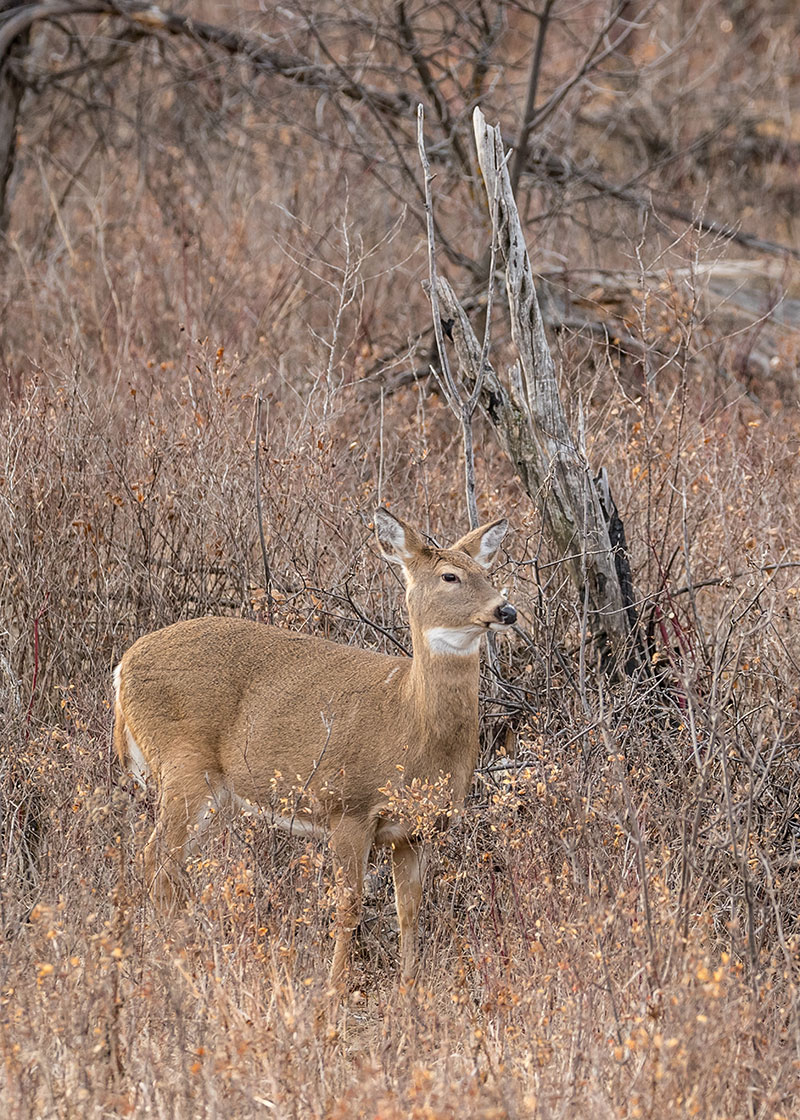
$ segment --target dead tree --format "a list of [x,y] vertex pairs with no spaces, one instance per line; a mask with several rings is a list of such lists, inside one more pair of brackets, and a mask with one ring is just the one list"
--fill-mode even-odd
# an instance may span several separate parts
[[511,335],[519,357],[502,378],[492,368],[453,289],[444,278],[436,276],[432,296],[435,314],[445,321],[452,320],[451,331],[460,377],[466,384],[481,385],[481,403],[527,493],[541,508],[546,528],[564,560],[583,607],[588,629],[604,665],[617,665],[627,657],[631,635],[629,622],[630,588],[624,596],[617,563],[626,571],[627,557],[616,557],[603,507],[587,458],[569,429],[560,394],[554,361],[546,337],[530,262],[510,182],[500,129],[488,126],[480,109],[475,110],[473,120],[477,151],[493,222],[498,254],[504,266],[506,294],[511,317]]

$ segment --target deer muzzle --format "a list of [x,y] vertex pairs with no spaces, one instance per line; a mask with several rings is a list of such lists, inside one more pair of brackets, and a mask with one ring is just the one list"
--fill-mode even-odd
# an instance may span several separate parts
[[494,625],[500,624],[502,626],[511,626],[516,622],[517,614],[516,609],[510,604],[504,603],[497,607],[495,612],[496,622]]

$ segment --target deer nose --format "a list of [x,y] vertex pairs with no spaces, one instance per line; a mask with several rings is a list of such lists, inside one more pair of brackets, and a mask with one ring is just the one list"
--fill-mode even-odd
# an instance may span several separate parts
[[516,621],[517,615],[516,609],[508,603],[505,603],[496,609],[496,615],[498,619],[502,624],[511,626]]

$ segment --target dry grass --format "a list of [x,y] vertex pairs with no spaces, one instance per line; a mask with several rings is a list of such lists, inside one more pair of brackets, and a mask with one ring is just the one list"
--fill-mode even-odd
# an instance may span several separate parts
[[[794,1117],[800,1108],[800,926],[799,527],[797,334],[762,324],[757,306],[746,328],[709,305],[700,272],[726,253],[716,241],[630,226],[630,209],[583,210],[573,195],[546,221],[557,187],[530,185],[529,222],[543,261],[637,269],[643,280],[614,312],[641,348],[632,355],[579,331],[556,338],[574,425],[582,424],[592,466],[606,465],[628,535],[642,616],[653,638],[653,674],[611,686],[599,679],[581,639],[580,605],[542,534],[538,508],[520,489],[482,420],[476,426],[479,503],[486,517],[505,512],[512,522],[498,584],[508,584],[527,633],[498,647],[508,691],[484,679],[485,751],[469,806],[451,832],[435,841],[423,916],[421,983],[405,991],[395,981],[396,935],[385,869],[375,868],[347,1004],[333,1011],[325,995],[333,882],[325,845],[282,839],[243,820],[216,837],[189,871],[197,886],[188,911],[168,926],[150,906],[138,858],[153,815],[151,798],[123,782],[110,753],[109,671],[125,647],[143,631],[201,613],[264,614],[264,573],[254,508],[254,411],[258,392],[265,397],[260,482],[279,624],[390,650],[359,612],[406,640],[401,587],[373,547],[368,520],[379,498],[445,541],[464,531],[460,452],[453,419],[424,376],[430,356],[420,227],[365,171],[333,124],[327,150],[315,143],[317,105],[300,96],[259,117],[226,85],[191,77],[153,97],[152,137],[139,149],[129,119],[115,117],[117,162],[95,159],[66,194],[58,160],[36,164],[36,151],[80,163],[81,138],[60,126],[57,92],[31,115],[18,186],[33,202],[16,210],[2,276],[4,396],[0,425],[0,867],[2,1103],[7,1117],[210,1116],[417,1118]],[[730,124],[703,154],[669,163],[662,185],[743,215],[760,236],[791,237],[786,148],[753,147],[737,176],[729,176]],[[643,40],[637,96],[668,117],[676,146],[690,122],[681,90],[710,58],[725,8],[712,4],[669,71],[649,70]],[[600,88],[547,126],[579,145],[602,133],[607,168],[642,148],[642,120]],[[757,60],[772,60],[751,113],[753,137],[788,108],[789,48],[764,34],[748,40]],[[474,197],[444,170],[439,215],[450,238],[477,254],[486,228]],[[523,72],[509,62],[492,88],[501,114],[519,98]],[[701,82],[695,92],[696,124],[718,125],[718,105]],[[751,61],[729,56],[723,68],[729,96]],[[499,369],[507,339],[500,307],[492,359]],[[678,17],[667,4],[657,30],[676,41]],[[560,80],[555,46],[544,94]],[[174,145],[199,137],[181,165]],[[404,179],[387,163],[384,177],[400,190]],[[779,285],[791,295],[797,278],[788,268]],[[608,293],[580,292],[597,309]]]
[[[542,551],[538,592],[529,566],[538,526],[488,443],[480,462],[485,509],[507,508],[516,529],[503,576],[526,615],[533,646],[501,647],[503,671],[527,693],[515,759],[488,759],[464,819],[436,847],[424,918],[423,982],[411,993],[396,988],[392,907],[378,875],[353,976],[358,995],[337,1015],[325,1008],[332,883],[325,847],[276,839],[243,823],[215,840],[194,869],[196,903],[167,929],[146,900],[137,860],[153,812],[147,798],[122,785],[109,752],[108,670],[132,636],[177,617],[258,606],[263,582],[253,508],[252,395],[214,363],[186,389],[137,395],[113,416],[66,375],[40,381],[6,413],[4,651],[6,721],[3,756],[3,1033],[5,1093],[13,1115],[201,1115],[531,1116],[793,1115],[798,1051],[796,607],[797,568],[763,570],[763,564],[791,558],[793,471],[783,416],[748,428],[751,407],[739,403],[706,423],[662,410],[646,473],[653,501],[637,505],[647,458],[604,435],[606,461],[616,448],[640,583],[649,578],[662,660],[672,668],[671,692],[638,682],[602,699],[597,681],[575,675],[576,613]],[[379,563],[366,528],[381,440],[377,414],[350,440],[348,407],[319,436],[315,426],[282,429],[273,417],[263,484],[280,623],[366,644],[378,639],[354,614],[347,595],[384,626],[403,625],[398,583]],[[442,512],[458,501],[445,407],[429,398],[424,421],[413,388],[385,402],[382,470],[396,505],[446,537],[460,527]],[[684,565],[664,576],[639,545],[647,525],[681,544],[682,504],[669,525],[665,493],[693,495],[685,523],[695,582],[733,575],[693,595],[681,593]],[[488,744],[503,733],[502,708],[487,704]],[[753,559],[768,512],[771,548]],[[427,448],[422,476],[413,464]]]

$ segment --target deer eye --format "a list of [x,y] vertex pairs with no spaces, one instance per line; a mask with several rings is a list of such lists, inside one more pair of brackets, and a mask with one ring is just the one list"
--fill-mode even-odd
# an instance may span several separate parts
[[446,572],[442,575],[442,579],[447,582],[460,582],[459,577],[454,573],[450,572]]

